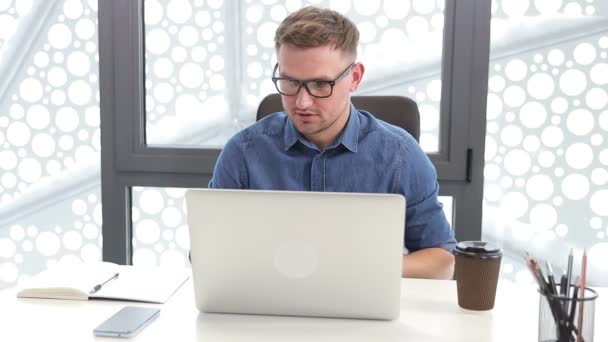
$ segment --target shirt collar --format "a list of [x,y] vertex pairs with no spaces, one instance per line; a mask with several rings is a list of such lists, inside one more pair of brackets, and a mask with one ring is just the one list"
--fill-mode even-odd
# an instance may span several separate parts
[[[350,114],[346,126],[341,135],[337,138],[336,142],[329,146],[328,148],[332,148],[341,144],[351,151],[353,152],[357,152],[359,128],[360,128],[360,121],[358,112],[351,102],[350,109]],[[311,147],[315,145],[311,143],[303,136],[297,130],[289,118],[287,118],[285,128],[284,140],[285,146],[284,148],[286,151],[293,147],[299,139],[304,145]]]
[[284,140],[285,144],[285,151],[289,150],[290,148],[294,146],[299,139],[304,139],[304,137],[298,132],[288,116],[287,117],[285,128]]
[[358,142],[358,137],[360,129],[360,120],[358,112],[351,102],[350,108],[350,112],[349,119],[346,126],[341,135],[338,137],[336,145],[340,143],[352,152],[357,152]]

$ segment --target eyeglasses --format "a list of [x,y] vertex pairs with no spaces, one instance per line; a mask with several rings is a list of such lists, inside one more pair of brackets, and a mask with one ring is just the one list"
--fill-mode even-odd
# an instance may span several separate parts
[[317,98],[326,98],[331,96],[333,92],[333,88],[336,83],[347,76],[356,62],[352,62],[335,80],[315,80],[303,81],[287,78],[274,76],[278,68],[278,63],[274,66],[272,81],[273,81],[278,92],[283,95],[288,96],[293,96],[297,95],[303,86],[310,95]]

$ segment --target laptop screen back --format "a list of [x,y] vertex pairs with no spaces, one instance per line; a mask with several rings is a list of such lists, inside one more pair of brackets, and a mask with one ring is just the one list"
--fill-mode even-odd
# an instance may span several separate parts
[[398,318],[405,215],[405,197],[393,194],[372,194],[200,189],[187,191],[186,197],[191,245],[192,267],[197,307],[202,311],[212,312],[387,319]]

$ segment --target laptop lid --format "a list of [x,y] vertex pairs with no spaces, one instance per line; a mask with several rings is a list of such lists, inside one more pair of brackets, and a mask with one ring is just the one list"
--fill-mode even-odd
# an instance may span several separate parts
[[394,194],[377,194],[198,189],[187,191],[186,198],[191,247],[192,267],[196,304],[200,311],[211,312],[381,319],[396,319],[400,309],[400,287],[405,215],[405,197]]

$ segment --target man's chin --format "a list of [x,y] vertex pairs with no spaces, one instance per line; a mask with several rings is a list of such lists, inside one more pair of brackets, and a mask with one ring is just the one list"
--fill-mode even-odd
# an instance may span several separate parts
[[298,123],[294,123],[294,125],[299,132],[304,135],[312,135],[320,132],[324,130],[317,124],[319,123],[308,123],[296,122]]
[[292,123],[300,130],[308,130],[317,128],[319,125],[317,118],[313,117],[309,117],[309,118],[301,116],[296,116],[291,118]]

